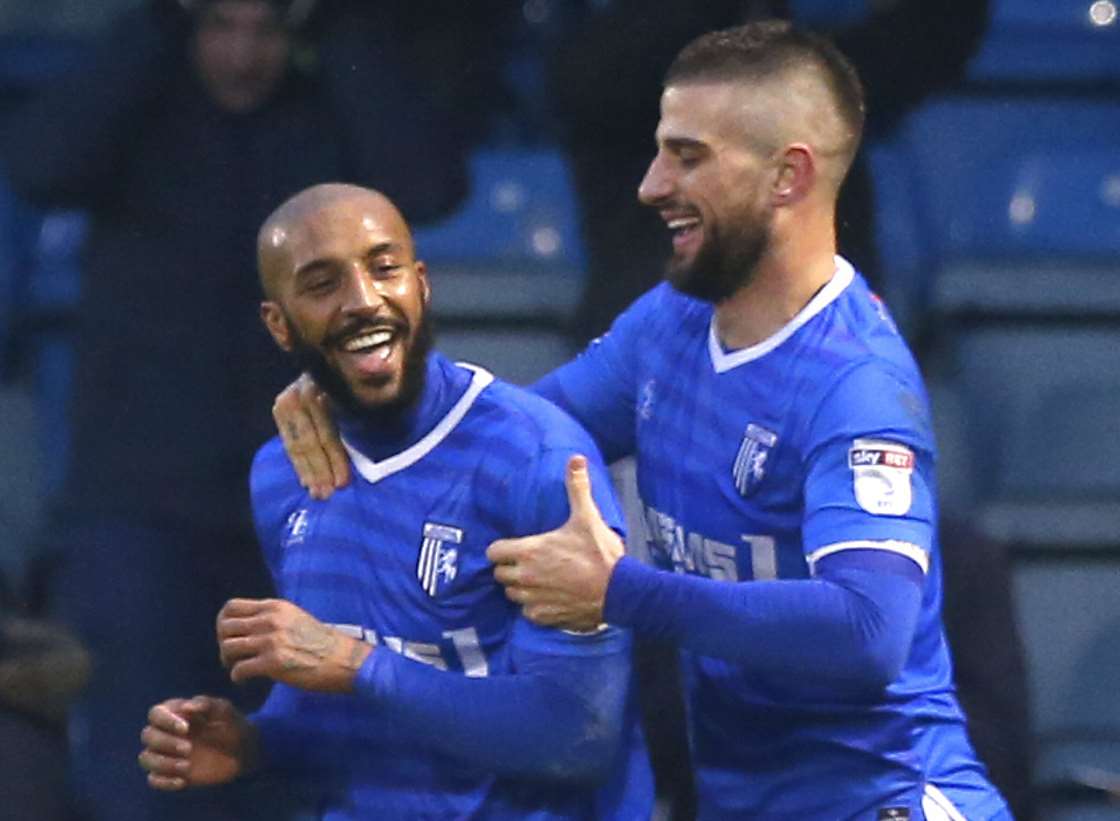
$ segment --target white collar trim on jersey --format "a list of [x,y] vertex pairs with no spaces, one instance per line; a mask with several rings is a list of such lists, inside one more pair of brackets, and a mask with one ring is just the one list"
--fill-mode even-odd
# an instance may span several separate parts
[[854,269],[851,264],[840,256],[835,256],[836,269],[832,277],[793,319],[774,334],[762,341],[746,348],[725,352],[719,341],[716,329],[716,318],[714,312],[709,327],[708,347],[713,367],[717,373],[723,373],[740,365],[757,359],[778,347],[840,295],[843,290],[851,283],[854,277]]
[[359,451],[342,438],[342,443],[358,473],[370,483],[374,483],[417,462],[446,438],[466,414],[478,396],[495,379],[491,373],[475,365],[461,362],[455,364],[473,372],[472,380],[465,392],[434,428],[420,440],[403,451],[379,462],[374,461]]

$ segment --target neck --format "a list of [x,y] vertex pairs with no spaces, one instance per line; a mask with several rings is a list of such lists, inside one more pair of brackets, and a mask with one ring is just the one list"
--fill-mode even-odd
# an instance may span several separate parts
[[818,220],[816,226],[811,216],[786,225],[776,223],[771,246],[760,261],[748,282],[730,297],[714,306],[717,337],[724,347],[731,350],[746,348],[758,344],[776,333],[797,315],[834,275],[836,250],[834,225],[830,214],[827,220]]
[[371,459],[378,461],[401,451],[418,441],[437,425],[463,393],[472,378],[469,372],[452,364],[433,351],[426,360],[426,376],[423,389],[416,401],[391,417],[376,421],[371,417],[340,414],[339,427],[347,441]]

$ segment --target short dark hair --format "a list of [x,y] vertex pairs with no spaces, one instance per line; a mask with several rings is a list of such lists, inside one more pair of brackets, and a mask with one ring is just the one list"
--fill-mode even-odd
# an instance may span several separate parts
[[706,81],[735,81],[768,79],[788,70],[805,68],[815,71],[821,78],[835,103],[837,113],[852,136],[849,152],[853,156],[861,139],[865,117],[865,98],[863,86],[854,67],[832,42],[825,37],[797,29],[786,20],[762,20],[704,34],[693,40],[681,50],[666,72],[664,85]]

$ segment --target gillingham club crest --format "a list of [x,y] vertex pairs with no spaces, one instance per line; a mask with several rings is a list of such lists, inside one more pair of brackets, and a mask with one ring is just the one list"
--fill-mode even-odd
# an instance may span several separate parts
[[740,494],[745,497],[753,493],[764,478],[767,462],[778,438],[775,433],[751,422],[747,427],[734,462],[732,471],[735,485]]
[[463,533],[461,529],[445,525],[428,522],[424,524],[422,541],[416,568],[417,578],[425,592],[432,598],[438,597],[445,588],[453,582],[456,577],[458,568],[458,546],[462,543]]

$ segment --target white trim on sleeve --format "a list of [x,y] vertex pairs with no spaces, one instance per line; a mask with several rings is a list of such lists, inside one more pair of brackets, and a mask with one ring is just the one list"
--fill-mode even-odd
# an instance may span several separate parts
[[932,784],[926,783],[922,800],[922,809],[927,821],[967,821],[964,815],[956,808],[942,791]]
[[825,557],[842,551],[861,549],[881,550],[898,554],[906,557],[914,561],[925,574],[929,570],[929,557],[926,551],[916,544],[895,540],[857,540],[835,543],[823,546],[809,553],[806,557],[811,573],[815,574],[815,564]]

